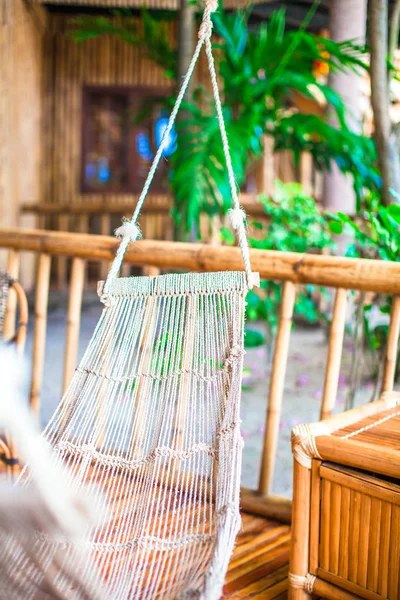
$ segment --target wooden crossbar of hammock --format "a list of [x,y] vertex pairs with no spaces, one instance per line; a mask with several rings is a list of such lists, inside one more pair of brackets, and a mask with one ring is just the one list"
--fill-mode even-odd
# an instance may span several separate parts
[[[62,567],[52,583],[61,597],[77,600],[102,594],[111,600],[193,598],[212,600],[220,597],[229,560],[240,524],[239,498],[242,444],[239,409],[244,347],[245,295],[257,280],[251,269],[244,213],[240,207],[225,128],[210,39],[212,31],[211,13],[217,8],[215,0],[207,0],[195,52],[131,220],[125,222],[116,232],[121,241],[107,278],[99,288],[104,310],[83,358],[61,403],[46,429],[44,437],[54,451],[57,465],[68,468],[67,488],[69,492],[87,489],[94,512],[103,514],[99,527],[87,527],[78,541],[66,538],[62,540],[63,556],[59,556],[60,545],[47,535],[38,535],[33,543],[40,565],[53,564],[56,554]],[[229,213],[243,257],[244,272],[170,274],[153,277],[117,278],[128,245],[140,236],[137,220],[203,45],[206,51],[234,208]],[[24,590],[24,598],[33,598],[43,573],[11,539],[9,555],[14,561],[15,579]],[[20,486],[34,485],[34,475],[27,466],[21,477]],[[79,586],[71,585],[69,574],[72,565]]]

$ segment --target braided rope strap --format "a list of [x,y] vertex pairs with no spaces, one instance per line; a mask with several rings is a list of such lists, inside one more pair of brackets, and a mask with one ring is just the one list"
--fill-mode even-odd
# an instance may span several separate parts
[[321,458],[316,445],[315,438],[322,435],[328,435],[331,433],[325,423],[320,422],[318,423],[297,425],[292,429],[291,438],[292,451],[294,459],[306,468],[311,468],[313,458]]
[[213,92],[228,174],[230,188],[232,197],[233,207],[228,213],[232,226],[236,233],[244,264],[249,290],[255,285],[259,285],[259,273],[252,273],[250,261],[250,256],[246,230],[246,215],[240,204],[231,158],[219,92],[214,60],[212,52],[211,38],[213,26],[211,16],[218,6],[217,0],[206,0],[202,22],[199,29],[198,40],[193,56],[182,84],[162,139],[155,156],[133,214],[131,220],[124,220],[123,224],[115,231],[115,235],[121,240],[103,288],[101,299],[106,306],[110,305],[109,291],[112,280],[118,276],[125,254],[130,242],[134,242],[142,236],[137,224],[137,220],[159,163],[174,125],[178,112],[192,76],[202,48],[205,45]]
[[289,572],[288,575],[288,579],[291,587],[297,589],[304,589],[307,593],[312,594],[314,589],[315,582],[317,578],[314,575],[310,574],[303,576],[296,575]]

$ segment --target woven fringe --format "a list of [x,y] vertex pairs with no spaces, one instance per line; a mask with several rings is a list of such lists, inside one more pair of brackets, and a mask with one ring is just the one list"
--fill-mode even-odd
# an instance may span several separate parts
[[[197,294],[224,293],[237,292],[247,293],[247,287],[246,274],[243,272],[223,271],[225,272],[201,273],[168,274],[154,277],[135,277],[119,278],[112,281],[109,288],[109,294],[114,297],[125,296],[133,297],[138,296],[147,296],[151,295],[158,296]],[[98,287],[98,296],[102,295],[105,281],[100,281]]]

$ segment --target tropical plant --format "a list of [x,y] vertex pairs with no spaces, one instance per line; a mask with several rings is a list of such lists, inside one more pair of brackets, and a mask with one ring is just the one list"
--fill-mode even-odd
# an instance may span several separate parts
[[[272,198],[260,196],[259,201],[263,204],[266,219],[263,223],[255,221],[249,224],[254,233],[249,240],[251,247],[266,250],[292,251],[302,253],[320,252],[326,249],[333,251],[335,246],[329,227],[329,219],[319,211],[313,198],[305,194],[300,184],[287,184],[277,181]],[[266,343],[271,348],[278,323],[278,317],[281,300],[281,285],[273,281],[262,281],[260,289],[256,291],[250,291],[247,298],[247,320],[254,322],[262,319],[266,324],[266,337],[249,328],[246,337],[246,344],[254,346]],[[311,284],[301,287],[295,303],[294,318],[314,325],[326,317],[319,310],[318,298],[327,292],[322,288],[317,288]],[[226,244],[235,244],[234,237],[230,229],[224,227],[220,230],[222,238]]]
[[[376,159],[375,147],[372,140],[353,132],[347,124],[345,105],[337,93],[321,81],[314,68],[317,63],[329,71],[366,69],[364,49],[351,41],[338,43],[306,32],[306,27],[317,6],[315,2],[309,14],[299,31],[287,31],[284,10],[275,11],[268,22],[262,23],[256,28],[249,29],[250,10],[238,11],[234,14],[219,12],[213,16],[215,31],[220,40],[216,43],[217,65],[224,100],[223,109],[237,184],[243,184],[249,163],[261,154],[265,133],[273,136],[276,150],[289,149],[297,160],[302,152],[306,151],[312,154],[317,168],[329,169],[333,159],[341,170],[352,173],[357,194],[360,199],[364,190],[379,187],[380,181],[375,165]],[[229,187],[213,99],[206,89],[198,88],[191,101],[184,105],[185,113],[178,125],[178,147],[171,160],[173,170],[170,178],[175,200],[173,214],[180,228],[189,231],[198,230],[198,222],[202,210],[211,215],[225,213],[231,203]],[[98,35],[111,34],[139,47],[150,57],[161,65],[169,76],[177,74],[174,50],[170,47],[164,22],[143,11],[143,33],[127,13],[114,13],[112,18],[92,16],[79,18],[75,23],[74,38],[80,41]],[[297,113],[291,102],[294,92],[318,101],[336,113],[339,129],[332,126],[321,116]]]
[[[379,198],[372,196],[367,206],[354,217],[341,213],[326,215],[330,219],[329,228],[333,234],[345,235],[348,240],[346,256],[396,261],[400,261],[400,205],[393,204],[386,207],[379,204]],[[377,385],[373,395],[375,396],[379,385],[388,333],[388,315],[391,309],[391,299],[384,295],[376,295],[372,301],[367,299],[365,293],[360,292],[355,298],[355,320],[353,330],[352,386],[350,385],[348,406],[350,407],[361,375],[362,362],[359,358],[364,355],[364,346],[368,349]]]

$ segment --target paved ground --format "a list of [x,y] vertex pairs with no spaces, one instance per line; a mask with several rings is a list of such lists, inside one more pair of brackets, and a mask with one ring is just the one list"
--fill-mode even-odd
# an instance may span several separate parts
[[[274,493],[290,495],[291,487],[291,467],[290,430],[295,424],[317,420],[322,393],[323,378],[327,348],[325,332],[319,328],[296,328],[292,331],[289,360],[280,427],[280,436],[277,457],[277,466],[273,489]],[[269,371],[266,348],[248,350],[245,359],[244,386],[242,400],[242,431],[245,441],[243,468],[243,483],[248,486],[255,487],[257,482],[264,425],[268,387]],[[46,423],[60,398],[61,390],[64,336],[65,332],[65,308],[53,307],[49,312],[45,373],[43,392],[43,408],[41,416],[42,426]],[[86,296],[83,311],[80,345],[81,356],[90,338],[101,311],[101,305],[93,294]],[[343,372],[340,379],[340,387],[337,402],[337,409],[343,408],[348,380],[351,348],[346,341],[344,351]],[[358,395],[357,403],[368,401],[372,391],[372,384],[367,381]],[[27,356],[29,356],[32,340],[32,331],[29,335]]]

